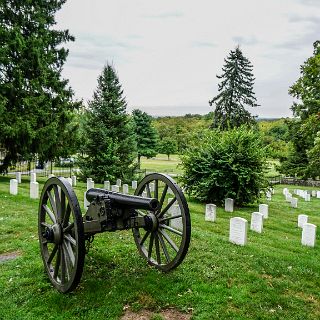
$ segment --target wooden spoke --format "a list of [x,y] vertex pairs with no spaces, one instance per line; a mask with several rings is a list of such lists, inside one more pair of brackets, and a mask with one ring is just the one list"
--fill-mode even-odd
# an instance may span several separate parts
[[56,279],[57,279],[59,269],[61,261],[61,247],[59,244],[58,249],[58,251],[55,265],[54,270],[53,278]]
[[153,245],[154,239],[154,233],[152,233],[150,237],[149,247],[148,254],[148,259],[152,258],[151,257]]
[[53,223],[53,224],[57,223],[56,217],[55,216],[48,206],[44,204],[43,207],[47,213]]
[[64,234],[64,239],[68,240],[68,242],[72,244],[74,246],[76,246],[76,240],[69,234]]
[[56,211],[58,223],[59,222],[61,221],[61,204],[59,192],[58,187],[59,186],[55,185],[53,186],[55,197]]
[[53,197],[51,193],[52,192],[48,190],[47,193],[51,206],[54,212],[56,217],[57,217],[57,209],[56,204]]
[[63,229],[63,232],[66,233],[70,232],[74,227],[74,222],[71,223]]
[[160,219],[159,220],[160,224],[162,222],[168,221],[173,219],[182,218],[182,217],[181,213],[180,215],[172,216],[165,217]]
[[159,244],[159,240],[157,236],[155,236],[155,242],[156,254],[157,262],[160,266],[161,262],[160,249]]
[[68,256],[73,267],[74,267],[75,263],[75,256],[71,246],[69,242],[65,241],[64,242],[65,250]]
[[164,224],[160,224],[160,227],[168,230],[180,236],[184,235],[183,234],[183,233],[171,227]]
[[150,198],[151,198],[151,195],[150,186],[148,183],[146,186],[147,197]]
[[50,228],[53,226],[45,222],[41,222],[41,226],[45,227]]
[[171,262],[170,261],[170,257],[168,252],[167,249],[166,245],[160,233],[157,233],[157,235],[159,239],[160,244],[164,253],[167,263]]
[[65,215],[64,216],[62,225],[65,227],[65,225],[66,227],[68,223],[70,218],[71,210],[70,204],[68,202],[66,209]]
[[168,204],[165,208],[166,209],[162,210],[158,216],[158,218],[161,218],[168,210],[175,202],[176,201],[176,197],[174,197]]
[[142,239],[141,238],[140,245],[144,245],[143,244],[149,235],[150,234],[150,230],[149,232],[148,230]]
[[159,180],[155,180],[155,185],[154,194],[154,198],[158,200],[159,186]]
[[61,190],[60,196],[61,198],[61,219],[62,223],[64,221],[64,217],[66,212],[66,197],[63,191]]
[[58,249],[58,245],[56,244],[53,249],[47,261],[47,264],[50,265]]
[[159,206],[157,212],[158,215],[161,210],[166,196],[168,188],[168,185],[165,185],[164,189],[162,193],[161,198],[159,202]]
[[159,229],[160,234],[163,236],[173,249],[177,252],[179,251],[179,248],[177,246],[169,236],[164,230]]

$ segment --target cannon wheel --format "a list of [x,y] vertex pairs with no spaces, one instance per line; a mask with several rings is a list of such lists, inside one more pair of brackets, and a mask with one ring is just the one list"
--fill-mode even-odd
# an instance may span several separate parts
[[39,205],[38,220],[38,229],[40,249],[45,269],[51,282],[57,290],[64,293],[72,291],[78,284],[81,278],[84,264],[85,252],[85,241],[82,218],[79,204],[76,196],[69,182],[65,179],[61,177],[53,177],[48,179],[43,188]]
[[136,244],[141,255],[147,260],[150,265],[154,266],[160,270],[166,272],[178,266],[183,260],[188,250],[191,233],[191,226],[189,210],[187,202],[182,191],[172,178],[166,175],[156,173],[152,173],[143,178],[135,191],[135,195],[159,199],[159,206],[155,212],[151,212],[144,210],[136,210],[136,214],[140,216],[148,215],[154,221],[152,230],[141,228],[133,228],[133,233]]

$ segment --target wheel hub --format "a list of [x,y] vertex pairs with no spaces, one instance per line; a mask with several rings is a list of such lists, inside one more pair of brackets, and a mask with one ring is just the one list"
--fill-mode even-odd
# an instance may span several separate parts
[[153,213],[149,213],[149,214],[145,216],[145,230],[154,231],[158,229],[158,227],[159,223],[157,218],[155,214]]
[[60,224],[55,224],[51,227],[46,227],[44,234],[43,232],[43,237],[49,241],[53,242],[57,244],[61,244],[63,239],[63,235],[62,228]]

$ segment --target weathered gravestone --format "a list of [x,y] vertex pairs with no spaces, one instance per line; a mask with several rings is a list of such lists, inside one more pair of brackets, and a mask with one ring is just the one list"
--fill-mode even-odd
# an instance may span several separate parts
[[231,198],[226,198],[225,201],[225,211],[228,212],[233,212],[234,206],[234,200]]
[[38,199],[39,197],[39,183],[37,182],[30,182],[30,198],[33,199]]
[[31,173],[30,176],[30,182],[36,182],[36,173]]
[[16,179],[10,179],[10,194],[15,195],[19,194],[18,193],[18,180]]
[[317,191],[316,190],[312,190],[312,194],[311,192],[312,197],[316,197],[317,193]]
[[121,179],[117,179],[116,184],[118,187],[119,185],[119,189],[122,185],[122,183]]
[[135,189],[133,190],[137,189],[137,181],[133,180],[135,181],[132,181],[132,189]]
[[266,204],[260,204],[259,207],[259,212],[263,214],[264,219],[267,219],[268,217],[268,205]]
[[123,184],[123,193],[125,194],[129,194],[129,188],[128,184]]
[[271,191],[267,191],[266,194],[266,199],[267,201],[271,201],[272,199],[272,195]]
[[110,181],[104,181],[104,189],[108,190],[109,192],[110,190]]
[[298,214],[298,227],[303,228],[303,225],[308,222],[308,216],[304,214],[300,214],[299,216]]
[[87,190],[90,190],[88,189],[94,188],[94,180],[93,182],[92,178],[87,178]]
[[119,192],[120,189],[118,185],[112,185],[111,187],[111,191],[114,192]]
[[215,222],[216,220],[216,205],[212,204],[206,204],[205,213],[205,221],[210,221]]
[[293,208],[297,208],[298,206],[298,198],[293,197],[291,200],[291,207]]
[[74,186],[75,187],[77,183],[77,178],[74,174],[71,178],[72,180],[72,186]]
[[260,233],[262,233],[263,227],[263,219],[264,217],[262,213],[258,212],[253,212],[251,218],[251,222],[250,229],[253,231]]
[[305,201],[310,202],[311,200],[310,194],[308,193],[306,193],[305,196]]
[[230,228],[229,241],[232,243],[239,245],[246,245],[247,241],[247,237],[248,223],[246,219],[239,217],[235,217],[230,219]]
[[16,179],[20,185],[21,182],[21,172],[16,172]]
[[285,197],[286,197],[286,202],[291,202],[292,198],[292,194],[291,193],[287,193]]
[[315,246],[316,236],[316,225],[309,223],[305,223],[303,226],[302,232],[302,236],[301,243],[306,246],[313,247]]
[[149,184],[150,190],[150,192],[154,192],[155,190],[155,183],[151,183]]
[[317,191],[317,198],[320,198],[320,191]]
[[289,192],[288,188],[283,188],[283,195],[285,195]]
[[[183,230],[183,226],[182,217],[177,217],[179,218],[171,219],[170,221],[170,225],[171,227],[179,230]],[[178,204],[173,204],[171,208],[171,216],[173,217],[181,215],[180,208]]]

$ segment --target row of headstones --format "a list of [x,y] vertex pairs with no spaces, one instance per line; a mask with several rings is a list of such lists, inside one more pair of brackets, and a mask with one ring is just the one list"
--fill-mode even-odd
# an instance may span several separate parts
[[[303,198],[306,201],[311,201],[311,196],[314,197],[320,198],[320,191],[313,190],[311,191],[298,189],[294,189],[294,194],[299,196]],[[290,203],[292,208],[297,208],[298,206],[298,198],[293,197],[292,195],[293,194],[289,192],[288,188],[284,188],[283,191],[283,195],[285,196],[285,200]]]
[[[229,241],[235,244],[241,245],[245,245],[247,242],[247,238],[248,222],[246,219],[239,217],[234,217],[230,219]],[[302,214],[298,216],[298,227],[302,228],[302,236],[301,243],[304,245],[313,247],[315,246],[316,232],[316,227],[314,224],[308,223],[308,216]],[[263,227],[263,220],[268,218],[268,204],[259,204],[259,212],[252,212],[251,218],[250,229],[255,232],[262,233]],[[205,220],[216,222],[216,205],[212,204],[206,204]],[[229,212],[233,212],[233,202],[230,201],[230,199],[226,199],[225,204],[225,211]],[[232,208],[232,211],[229,210]]]
[[[39,184],[36,180],[36,173],[31,173],[30,176],[30,194],[29,194],[31,199],[38,199],[39,197]],[[18,186],[21,182],[21,173],[17,171],[16,175],[16,179],[10,179],[10,194],[15,195],[19,194],[18,193]],[[70,184],[72,186],[76,186],[77,179],[75,175],[70,178],[66,178],[66,179]],[[50,178],[54,176],[53,174],[50,174],[49,177]]]

